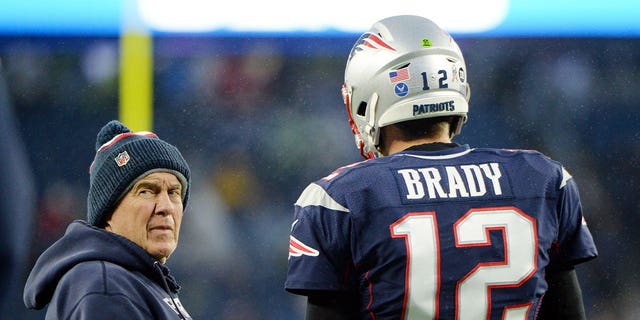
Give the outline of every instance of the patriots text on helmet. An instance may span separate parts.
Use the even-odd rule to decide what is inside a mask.
[[[413,104],[413,114],[414,116],[432,112],[455,111],[454,100],[444,102],[427,104]]]

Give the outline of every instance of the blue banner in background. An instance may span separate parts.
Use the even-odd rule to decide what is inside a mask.
[[[492,30],[485,33],[485,35],[505,37],[514,36],[533,36],[537,37],[572,36],[640,37],[640,1],[624,0],[578,1],[574,0],[570,1],[538,0],[540,1],[511,1],[508,14],[502,24]]]
[[[79,36],[88,35],[94,36],[101,35],[118,35],[120,27],[121,0],[100,0],[96,1],[76,0],[21,0],[17,1],[9,0],[1,3],[0,16],[0,34],[9,35],[75,35]]]
[[[117,36],[120,32],[123,19],[123,7],[145,10],[163,7],[165,11],[140,14],[146,17],[149,29],[156,35],[189,33],[220,36],[318,37],[338,37],[359,34],[367,29],[370,22],[378,19],[384,14],[392,15],[403,11],[416,12],[423,9],[434,13],[432,19],[456,36],[521,37],[564,37],[568,36],[589,37],[640,37],[640,1],[620,0],[599,1],[505,0],[478,1],[464,0],[456,1],[456,12],[435,3],[416,8],[418,2],[403,2],[403,8],[392,7],[386,8],[363,8],[355,2],[332,5],[324,2],[311,9],[299,6],[288,0],[274,0],[267,2],[254,2],[257,0],[243,0],[228,2],[197,0],[179,1],[119,0],[88,1],[80,0],[21,0],[4,2],[0,11],[0,35],[89,36]],[[165,29],[157,28],[158,19],[177,20],[179,15],[176,11],[183,13],[182,22],[203,19],[205,25],[196,30],[171,30],[179,22],[169,21]],[[496,20],[490,29],[466,29],[477,18],[479,25],[484,16],[496,16]],[[368,23],[358,24],[352,11],[358,7],[360,12],[359,16]],[[273,14],[255,13],[266,9],[273,10]],[[464,29],[457,29],[460,21],[464,21]],[[326,14],[318,10],[326,10]]]

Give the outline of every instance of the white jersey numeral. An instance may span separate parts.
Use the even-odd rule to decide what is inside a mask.
[[[405,287],[404,307],[405,319],[428,319],[433,317],[437,318],[438,309],[439,277],[440,270],[439,251],[439,240],[435,212],[410,213],[391,225],[391,237],[404,237],[407,251],[407,267],[405,273],[406,282]]]
[[[454,223],[453,229],[456,247],[492,246],[488,233],[493,230],[502,231],[504,244],[504,261],[479,263],[457,282],[456,293],[456,320],[477,319],[488,319],[491,308],[491,290],[497,288],[518,287],[528,280],[535,272],[537,259],[537,233],[535,220],[516,208],[512,207],[472,209]],[[418,212],[405,215],[390,226],[391,236],[395,238],[404,238],[407,251],[406,281],[403,319],[438,319],[438,303],[440,284],[440,249],[436,215],[435,212]],[[530,310],[531,304],[505,306],[502,318],[510,320],[525,319]]]

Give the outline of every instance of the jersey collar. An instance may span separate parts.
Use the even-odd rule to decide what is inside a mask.
[[[431,143],[416,145],[410,147],[404,150],[403,152],[410,151],[429,151],[427,152],[435,151],[439,151],[456,148],[461,147],[461,145],[457,143],[450,143],[434,142],[436,143]]]

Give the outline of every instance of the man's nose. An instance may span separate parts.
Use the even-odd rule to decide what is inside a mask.
[[[173,202],[171,197],[167,191],[162,191],[157,195],[156,200],[155,213],[162,215],[169,215],[174,213],[177,208],[177,204]]]

